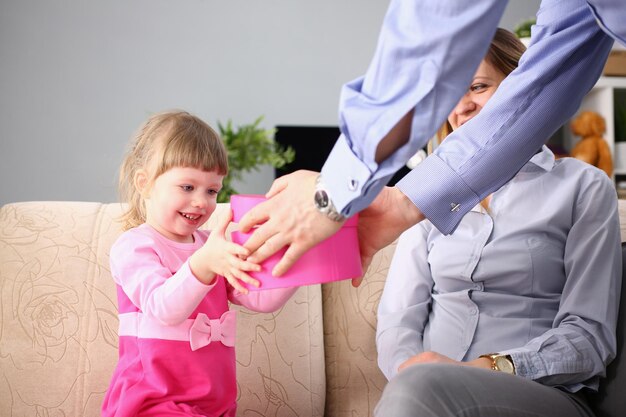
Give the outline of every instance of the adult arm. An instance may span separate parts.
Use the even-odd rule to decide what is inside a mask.
[[[427,246],[427,229],[420,224],[409,229],[401,235],[392,260],[379,305],[377,316],[376,342],[378,355],[378,366],[389,380],[398,373],[399,366],[413,356],[423,352],[423,332],[428,319],[431,303],[431,292],[434,285],[427,260],[428,253]]]
[[[426,216],[442,232],[448,234],[454,231],[464,214],[487,195],[508,181],[551,134],[577,110],[584,96],[597,81],[613,41],[601,30],[588,4],[582,0],[544,0],[533,29],[533,40],[518,69],[509,75],[481,113],[451,135],[437,150],[396,185],[414,204],[411,217],[418,221]],[[346,85],[342,98],[343,108],[340,125],[343,132],[322,170],[322,180],[341,214],[349,216],[368,206],[393,173],[430,136],[456,102],[489,42],[496,24],[492,18],[501,13],[502,1],[488,6],[494,10],[477,13],[483,2],[455,17],[470,24],[464,31],[456,32],[458,22],[439,16],[429,16],[430,22],[420,22],[429,12],[406,10],[410,16],[422,25],[411,26],[417,32],[403,31],[406,21],[396,15],[406,2],[392,2],[384,27],[391,27],[394,16],[398,18],[399,33],[384,30],[373,62],[364,78]],[[286,270],[310,247],[336,232],[340,228],[315,211],[312,201],[314,181],[289,179],[270,195],[275,196],[264,206],[259,206],[241,221],[245,230],[266,220],[247,243],[248,248],[258,252],[256,262],[268,257],[282,247],[290,245],[287,255],[277,266],[280,274]],[[410,141],[380,164],[375,160],[379,140],[413,108]],[[451,52],[431,55],[419,48],[429,43],[420,34],[420,29],[435,24],[433,40],[442,42],[433,49]],[[277,220],[287,217],[290,210],[297,211],[303,220],[295,225]],[[395,69],[395,80],[384,86],[386,78],[377,74],[389,74],[388,66]],[[406,48],[390,48],[398,38],[405,42]],[[313,239],[307,235],[306,230],[316,230]],[[397,57],[401,65],[389,65]],[[384,90],[376,88],[382,82]],[[480,33],[474,28],[484,28]]]
[[[365,76],[346,84],[342,90],[340,110],[340,128],[342,133],[322,171],[323,180],[337,209],[345,215],[350,216],[368,206],[395,172],[432,136],[466,89],[476,68],[484,55],[506,5],[503,0],[482,0],[469,2],[457,0],[421,1],[392,0],[383,24],[375,54]],[[275,271],[278,276],[289,268],[307,249],[336,232],[340,226],[318,213],[313,204],[315,182],[313,175],[298,175],[278,181],[269,192],[270,200],[254,208],[239,223],[244,232],[263,222],[244,246],[254,251],[259,250],[253,261],[259,262],[289,244],[289,249]],[[415,221],[423,219],[413,206]],[[295,216],[298,222],[287,221]]]
[[[451,134],[435,152],[396,185],[441,232],[447,234],[453,232],[465,213],[490,193],[498,189],[515,174],[552,133],[577,111],[583,98],[599,78],[613,41],[600,27],[587,3],[582,0],[543,0],[537,16],[537,23],[533,28],[531,45],[522,57],[518,68],[506,78],[480,114]]]
[[[602,171],[590,169],[581,179],[579,196],[572,211],[573,223],[565,244],[564,263],[567,278],[562,294],[559,309],[553,323],[553,328],[519,348],[501,352],[512,356],[518,375],[549,385],[573,385],[604,374],[606,365],[614,358],[616,351],[616,327],[621,281],[621,259],[620,232],[617,207],[617,200],[612,182]]]

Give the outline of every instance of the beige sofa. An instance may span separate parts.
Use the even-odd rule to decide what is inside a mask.
[[[97,416],[117,357],[117,321],[115,288],[109,272],[108,250],[120,232],[116,219],[120,212],[119,204],[68,202],[28,202],[5,205],[0,211],[0,416],[24,417]],[[239,393],[239,416],[272,417],[302,416],[363,417],[370,416],[386,382],[376,365],[375,334],[375,312],[394,247],[392,244],[377,255],[362,285],[353,289],[348,281],[300,288],[286,306],[272,315],[239,310],[237,356]],[[623,399],[611,394],[609,401],[623,403]],[[225,210],[227,205],[219,205],[218,210]]]

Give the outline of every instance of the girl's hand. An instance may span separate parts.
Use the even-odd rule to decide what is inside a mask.
[[[232,212],[230,209],[227,214],[218,219],[216,226],[211,232],[205,244],[190,257],[190,266],[192,271],[200,281],[206,284],[211,284],[214,280],[216,275],[221,275],[237,290],[247,295],[248,291],[239,281],[258,287],[260,282],[247,274],[247,271],[261,271],[261,266],[255,263],[245,260],[249,254],[249,250],[237,244],[227,240],[225,236],[227,228],[232,219]]]

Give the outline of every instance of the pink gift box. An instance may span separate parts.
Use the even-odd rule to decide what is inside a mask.
[[[281,277],[275,277],[270,273],[285,253],[285,247],[267,259],[261,264],[262,270],[258,272],[250,272],[251,276],[259,280],[261,286],[258,288],[242,283],[250,290],[290,287],[316,284],[354,278],[362,276],[362,272],[357,231],[358,215],[356,215],[346,221],[338,232],[309,250]],[[233,213],[233,221],[238,222],[249,209],[267,199],[261,195],[232,195],[230,202]],[[232,234],[232,241],[242,245],[254,231],[245,234],[235,230]]]

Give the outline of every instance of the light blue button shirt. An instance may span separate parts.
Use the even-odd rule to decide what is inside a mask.
[[[425,351],[435,351],[457,360],[472,360],[483,354],[498,352],[511,355],[518,375],[552,386],[562,386],[574,392],[585,386],[596,389],[607,364],[616,354],[616,325],[621,279],[621,247],[616,195],[612,182],[603,171],[572,158],[554,160],[554,155],[544,146],[519,172],[512,180],[492,195],[488,212],[479,204],[466,215],[452,235],[443,235],[428,220],[416,225],[402,234],[393,258],[378,311],[377,343],[379,365],[389,379],[396,374],[399,365],[413,355]]]
[[[337,209],[349,216],[365,208],[400,167],[430,139],[466,90],[479,63],[484,56],[507,1],[487,0],[466,1],[456,0],[419,1],[392,0],[383,24],[376,52],[365,76],[346,84],[342,90],[339,123],[342,133],[322,169],[322,176]],[[537,24],[533,27],[531,46],[522,58],[519,68],[507,77],[481,113],[452,134],[441,147],[401,181],[398,186],[442,232],[451,233],[464,215],[486,195],[497,189],[514,175],[550,135],[575,113],[585,95],[599,78],[614,38],[626,44],[626,10],[623,0],[543,0],[537,16]],[[410,141],[378,165],[374,159],[377,144],[410,109],[414,109]]]

